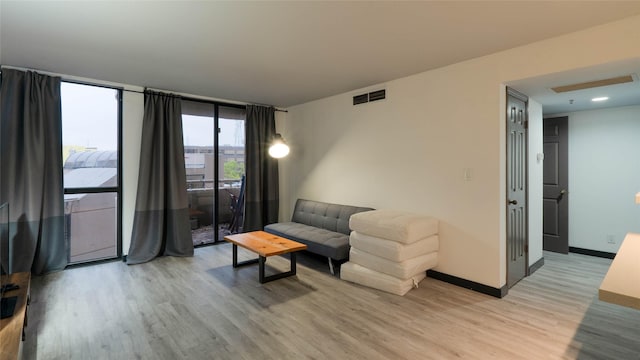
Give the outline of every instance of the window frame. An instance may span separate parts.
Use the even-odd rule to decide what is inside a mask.
[[[214,110],[213,117],[214,133],[212,134],[214,137],[214,145],[213,149],[214,159],[214,184],[218,184],[220,181],[220,175],[218,170],[220,165],[220,156],[219,152],[220,148],[219,140],[220,126],[219,122],[220,116],[220,107],[242,109],[246,111],[247,105],[230,103],[182,96],[180,100],[185,101],[212,105]],[[224,239],[217,239],[218,233],[217,229],[219,226],[219,222],[218,224],[220,213],[219,208],[220,204],[218,196],[214,196],[213,207],[214,224],[216,229],[215,234],[215,239],[211,242],[195,245],[196,248],[206,246],[217,245],[215,244],[225,243]],[[243,150],[243,156],[246,160],[245,150]],[[246,117],[245,119],[245,132],[246,130]]]
[[[74,188],[67,188],[63,186],[63,194],[87,194],[110,193],[116,193],[117,199],[116,232],[116,256],[108,258],[102,258],[93,260],[71,263],[69,258],[70,254],[68,248],[69,267],[99,263],[107,261],[118,260],[123,258],[122,229],[122,223],[123,203],[122,192],[123,176],[122,172],[123,136],[123,88],[74,80],[62,79],[61,82],[109,89],[116,91],[117,99],[117,150],[118,154],[117,161],[117,186],[113,187],[96,187]]]

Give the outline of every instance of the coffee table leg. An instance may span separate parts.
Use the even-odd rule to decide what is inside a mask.
[[[296,275],[296,269],[297,261],[295,252],[290,252],[290,270],[286,272],[281,273],[268,276],[265,276],[265,269],[266,257],[260,255],[257,259],[253,259],[241,262],[238,262],[238,246],[232,243],[232,258],[233,267],[236,268],[241,266],[259,263],[259,282],[264,283],[275,280],[290,276]]]
[[[290,255],[290,263],[291,261],[290,267],[290,271],[291,275],[296,275],[296,254],[295,252],[291,252]]]
[[[232,244],[233,260],[233,268],[238,267],[237,255],[238,251],[237,246],[236,244]]]
[[[265,283],[265,257],[261,256],[259,256],[259,282],[261,283]]]
[[[266,258],[261,256],[259,259],[259,279],[260,283],[264,283],[283,278],[296,275],[296,255],[294,251],[290,253],[290,270],[286,272],[276,274],[268,276],[263,275],[265,274],[264,265]]]
[[[253,259],[241,262],[238,262],[238,247],[236,244],[232,244],[232,263],[234,268],[247,265],[254,264],[259,262],[259,259]]]

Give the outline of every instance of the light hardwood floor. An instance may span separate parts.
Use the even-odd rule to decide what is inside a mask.
[[[26,359],[439,359],[640,359],[640,311],[597,301],[597,289],[611,261],[577,254],[563,255],[545,253],[545,265],[533,275],[517,284],[504,299],[498,299],[428,278],[403,298],[346,282],[330,275],[324,261],[306,255],[298,256],[298,276],[259,285],[256,266],[232,269],[230,243],[196,249],[194,258],[160,258],[146,264],[130,266],[117,262],[72,269],[33,279],[31,310],[24,349]],[[288,259],[273,257],[266,263],[280,270],[287,270]],[[241,259],[251,257],[242,250]]]

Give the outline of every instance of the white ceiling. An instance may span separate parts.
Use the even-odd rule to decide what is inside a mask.
[[[14,1],[0,0],[0,64],[231,100],[281,106],[285,107],[395,79],[461,61],[605,23],[640,13],[640,1],[461,1],[317,2],[301,1],[221,2],[217,1],[129,2],[111,1],[97,2]],[[567,75],[571,82],[588,81],[595,73]],[[521,81],[521,87],[528,86],[532,92],[548,86],[543,82],[536,86]]]
[[[561,73],[551,74],[534,78],[511,82],[508,85],[536,100],[543,105],[543,110],[545,115],[623,106],[640,105],[640,59],[632,59],[622,62],[612,63],[586,68],[576,69]],[[556,93],[550,88],[566,85],[613,78],[627,75],[631,75],[634,82],[599,87],[562,93]],[[594,102],[590,100],[597,97],[609,97],[606,102]]]

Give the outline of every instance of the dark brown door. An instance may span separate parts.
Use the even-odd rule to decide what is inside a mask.
[[[544,154],[543,171],[543,249],[545,250],[567,254],[569,249],[568,240],[568,117],[543,119]]]
[[[507,266],[508,270],[507,277],[507,284],[510,288],[527,274],[528,260],[528,227],[527,202],[527,97],[513,90],[508,88],[507,93],[507,176]]]

